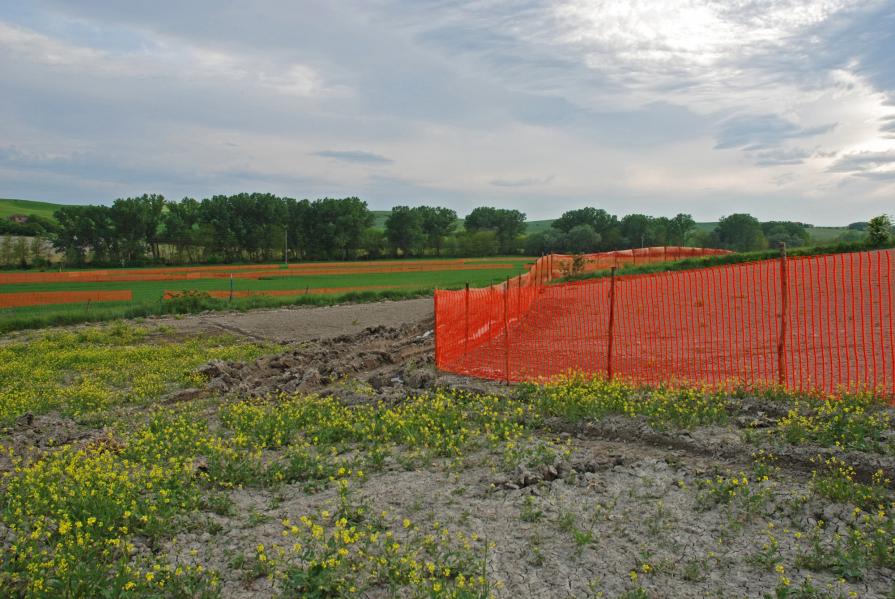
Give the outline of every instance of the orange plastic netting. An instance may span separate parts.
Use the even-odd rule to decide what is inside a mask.
[[[0,307],[22,307],[36,305],[119,301],[132,301],[132,294],[131,290],[113,290],[111,291],[69,291],[45,292],[0,293]]]
[[[326,287],[299,289],[273,290],[235,290],[231,292],[227,290],[214,290],[204,291],[210,296],[216,298],[241,298],[257,296],[299,296],[309,294],[338,294],[361,291],[375,291],[399,289],[408,289],[419,288],[419,285],[372,285],[368,286]],[[164,294],[164,299],[171,299],[180,295],[182,291],[166,290]]]
[[[543,257],[525,279],[513,279],[507,284],[466,291],[439,291],[436,295],[436,363],[441,370],[493,379],[517,381],[541,379],[573,370],[617,376],[648,384],[664,383],[761,386],[781,384],[794,389],[833,392],[868,388],[891,395],[895,389],[895,335],[893,331],[893,250],[762,261],[684,271],[620,277],[610,278],[551,285],[538,284],[538,270],[549,274],[558,258]]]
[[[0,284],[55,283],[75,282],[80,283],[107,282],[170,281],[209,279],[261,279],[310,275],[336,275],[414,272],[426,272],[492,270],[507,270],[515,268],[515,264],[502,262],[482,263],[455,260],[425,261],[414,262],[328,263],[314,263],[294,265],[282,269],[280,265],[269,265],[213,267],[184,267],[152,269],[93,270],[83,271],[0,273]]]

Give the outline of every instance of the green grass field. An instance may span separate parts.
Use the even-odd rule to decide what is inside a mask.
[[[313,304],[409,297],[430,293],[434,288],[461,288],[467,283],[473,287],[483,287],[523,273],[532,258],[518,257],[499,258],[471,261],[477,265],[491,265],[495,267],[476,270],[454,270],[395,272],[328,275],[290,275],[286,270],[272,270],[261,279],[233,279],[233,291],[293,290],[298,291],[332,288],[395,286],[388,290],[360,290],[332,295],[315,294],[275,297],[235,298],[232,303],[226,300],[205,301],[195,306],[161,301],[165,291],[229,291],[231,282],[225,278],[166,281],[79,282],[4,284],[2,293],[21,293],[55,291],[132,290],[133,302],[105,302],[92,304],[73,304],[43,305],[0,309],[0,331],[68,323],[164,313],[171,311],[190,312],[206,309],[242,309],[289,304]]]
[[[13,215],[29,215],[33,214],[47,218],[53,219],[53,213],[63,205],[44,202],[15,199],[4,199],[0,198],[0,219],[5,219]]]

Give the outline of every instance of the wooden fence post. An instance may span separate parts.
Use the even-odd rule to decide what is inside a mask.
[[[611,268],[610,297],[607,348],[607,362],[606,366],[607,378],[610,381],[613,377],[613,368],[612,364],[613,342],[614,317],[615,299],[616,265]]]
[[[232,303],[234,291],[234,284],[233,275],[231,272],[230,276],[229,285],[229,297],[228,301]]]
[[[505,375],[507,387],[510,383],[509,360],[510,343],[509,345],[509,320],[508,316],[510,279],[507,275],[504,292],[504,334],[505,338],[504,342],[505,358]]]
[[[781,387],[785,386],[787,373],[785,356],[786,346],[786,338],[788,327],[789,298],[788,287],[788,275],[786,246],[785,242],[779,242],[780,258],[781,307],[781,311],[778,344],[777,350],[778,354],[778,383]]]

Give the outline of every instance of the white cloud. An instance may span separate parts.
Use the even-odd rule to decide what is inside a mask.
[[[300,12],[287,0],[221,6],[211,0],[197,0],[173,11],[167,1],[125,8],[119,2],[35,0],[31,17],[20,22],[0,9],[0,132],[0,162],[9,194],[23,188],[33,198],[40,179],[64,178],[73,195],[82,172],[84,194],[161,191],[176,197],[256,188],[301,196],[358,194],[380,209],[398,203],[445,202],[462,211],[483,203],[513,206],[542,219],[588,202],[618,212],[692,213],[701,220],[736,211],[825,223],[857,220],[882,211],[895,186],[886,164],[851,170],[858,155],[886,156],[895,149],[895,90],[887,84],[895,40],[883,25],[895,18],[895,0],[855,3],[836,0],[601,0],[464,1],[448,3],[405,0],[303,3]],[[47,199],[66,199],[62,184],[48,187]]]
[[[218,48],[197,46],[163,36],[149,37],[141,51],[122,53],[82,46],[59,40],[22,27],[17,27],[0,21],[0,49],[21,60],[68,71],[96,76],[132,78],[163,78],[174,79],[187,83],[200,81],[258,86],[283,95],[300,97],[345,95],[350,92],[343,86],[329,86],[310,65],[270,58],[254,53],[239,54]]]

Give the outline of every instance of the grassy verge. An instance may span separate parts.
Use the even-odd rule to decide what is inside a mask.
[[[692,258],[670,262],[623,266],[616,270],[616,275],[631,275],[700,269],[716,266],[754,262],[778,258],[780,254],[778,249],[753,252],[748,252],[700,258]],[[799,257],[829,254],[849,253],[892,248],[895,244],[880,246],[871,246],[864,243],[850,243],[824,246],[813,246],[789,249],[786,254],[791,257]],[[607,269],[554,280],[554,284],[559,283],[603,278],[611,276],[611,271]]]

